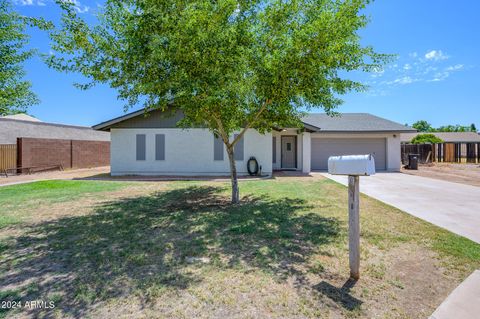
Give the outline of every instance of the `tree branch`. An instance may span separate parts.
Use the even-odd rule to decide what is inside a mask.
[[[253,120],[248,123],[247,124],[232,142],[231,144],[234,145],[240,140],[248,129],[253,126],[254,123],[258,120],[260,116],[263,112],[266,109],[267,105],[271,103],[271,99],[267,99],[260,108],[259,110],[255,115]]]

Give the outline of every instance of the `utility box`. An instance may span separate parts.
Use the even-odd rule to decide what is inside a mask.
[[[374,157],[370,154],[368,155],[351,155],[335,156],[329,157],[328,162],[328,173],[334,175],[368,176],[375,174],[375,164]]]

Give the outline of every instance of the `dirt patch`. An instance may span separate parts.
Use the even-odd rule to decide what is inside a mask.
[[[420,165],[418,170],[412,170],[402,169],[402,173],[426,177],[436,179],[459,183],[476,186],[480,186],[480,164],[464,164],[442,163],[433,163],[435,164],[424,165]]]
[[[0,186],[10,184],[23,183],[31,181],[42,180],[69,179],[74,179],[85,178],[102,174],[107,174],[110,170],[110,166],[102,167],[79,169],[73,169],[62,171],[53,171],[41,172],[29,175],[25,174],[6,177],[4,176],[0,176]]]

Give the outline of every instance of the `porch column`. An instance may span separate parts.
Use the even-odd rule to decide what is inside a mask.
[[[302,172],[305,173],[310,173],[311,169],[311,133],[307,132],[303,132],[302,137]]]

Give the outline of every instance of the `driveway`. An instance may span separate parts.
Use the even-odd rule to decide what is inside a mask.
[[[399,173],[378,173],[373,176],[360,178],[360,191],[365,194],[429,222],[480,243],[480,187],[473,186],[416,176]],[[348,184],[348,176],[335,176],[325,173],[320,174],[344,185]]]

